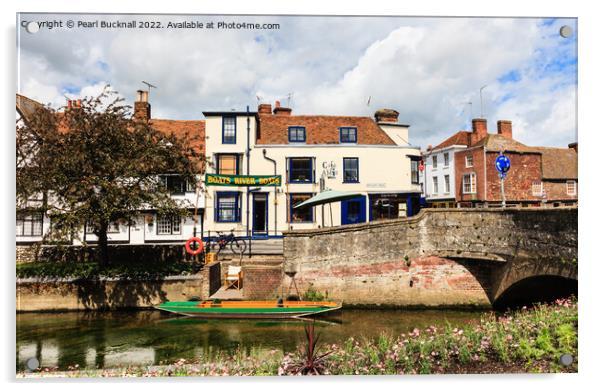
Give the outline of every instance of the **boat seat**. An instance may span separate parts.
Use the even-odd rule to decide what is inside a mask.
[[[242,274],[243,274],[241,266],[234,266],[230,265],[227,271],[225,276],[226,284],[226,289],[232,288],[241,289],[242,279]]]

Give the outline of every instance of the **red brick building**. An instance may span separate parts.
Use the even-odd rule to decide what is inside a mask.
[[[495,159],[502,152],[511,160],[511,168],[507,175],[504,186],[507,205],[533,206],[550,205],[557,206],[577,204],[577,143],[573,143],[567,148],[535,147],[526,146],[512,138],[512,121],[499,120],[497,124],[497,134],[487,133],[487,120],[475,118],[472,122],[472,132],[460,131],[441,144],[453,139],[454,144],[466,145],[466,149],[455,152],[455,198],[459,207],[486,207],[499,206],[502,200],[500,179],[495,167]]]

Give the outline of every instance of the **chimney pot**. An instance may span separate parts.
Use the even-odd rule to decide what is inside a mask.
[[[138,90],[137,93],[137,102],[148,102],[148,91],[140,90]]]
[[[497,125],[497,133],[509,139],[512,139],[512,122],[508,120],[498,120]]]
[[[380,109],[375,112],[374,117],[377,123],[378,122],[383,122],[396,123],[398,120],[399,112],[395,110],[391,109]]]
[[[280,101],[275,101],[275,107],[273,111],[273,112],[275,115],[284,116],[290,116],[292,111],[292,109],[291,108],[281,107],[281,105]]]

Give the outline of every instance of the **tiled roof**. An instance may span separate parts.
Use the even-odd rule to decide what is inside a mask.
[[[474,147],[485,146],[488,151],[496,152],[499,151],[509,151],[527,153],[538,153],[539,151],[532,147],[527,146],[517,141],[498,134],[487,134],[483,139],[473,145]]]
[[[376,123],[371,117],[337,116],[312,115],[259,115],[259,126],[256,144],[288,144],[288,126],[304,126],[306,129],[306,144],[339,144],[339,127],[357,127],[357,144],[372,145],[395,145],[395,143]]]
[[[179,120],[157,119],[151,119],[150,124],[154,129],[167,135],[172,134],[176,135],[179,138],[183,138],[187,137],[191,144],[197,151],[204,154],[205,150],[205,120]]]
[[[578,155],[576,151],[571,148],[534,147],[532,149],[539,151],[542,155],[542,179],[578,179]]]
[[[470,132],[466,131],[459,131],[433,148],[433,150],[441,149],[447,147],[454,145],[464,145],[468,146],[470,141]]]

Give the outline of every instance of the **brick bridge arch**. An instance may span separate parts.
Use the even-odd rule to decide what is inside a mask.
[[[297,230],[284,233],[284,268],[286,272],[295,272],[295,278],[302,291],[310,286],[348,304],[375,304],[413,306],[443,306],[452,305],[491,306],[509,289],[521,281],[538,276],[554,276],[577,280],[577,208],[531,209],[508,208],[504,209],[425,209],[412,218],[312,230]],[[283,284],[288,285],[291,277],[285,277]]]

